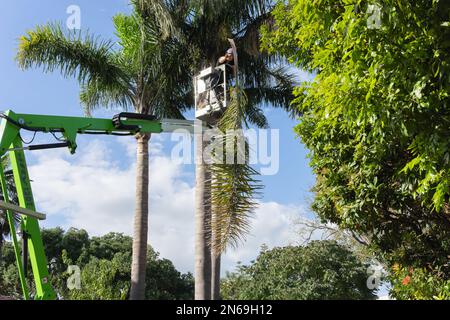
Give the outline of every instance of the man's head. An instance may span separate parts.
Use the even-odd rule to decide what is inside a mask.
[[[226,60],[226,61],[230,61],[234,60],[233,49],[231,48],[229,48],[226,52],[225,56]]]

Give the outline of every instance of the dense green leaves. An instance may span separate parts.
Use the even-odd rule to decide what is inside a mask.
[[[248,266],[239,266],[237,272],[228,275],[222,282],[222,292],[224,299],[262,299],[286,299],[290,300],[301,299],[309,300],[316,299],[374,299],[374,291],[367,288],[367,266],[362,262],[349,250],[333,241],[314,241],[303,247],[290,247],[276,248],[271,250],[263,249],[254,263]]]
[[[394,265],[392,274],[391,274],[390,278],[393,288],[390,293],[393,298],[398,299],[431,300],[429,299],[444,300],[450,300],[450,280],[445,280],[439,269],[431,271],[424,269],[403,268],[398,265]]]
[[[100,237],[89,237],[86,231],[72,228],[67,231],[59,228],[43,229],[42,236],[51,274],[52,283],[60,298],[67,299],[111,299],[115,300],[127,298],[130,284],[132,238],[119,233],[109,233]],[[170,260],[160,258],[158,253],[153,251],[149,246],[147,257],[146,299],[193,299],[193,278],[190,273],[182,274],[177,271]],[[21,292],[12,244],[7,242],[1,251],[0,270],[0,294],[20,298]],[[67,283],[73,272],[69,273],[68,265],[77,265],[80,269],[80,289],[69,289]],[[28,283],[32,288],[32,280]],[[31,280],[31,269],[29,279]]]
[[[450,213],[449,209],[450,183],[450,121],[449,94],[450,82],[449,3],[445,1],[373,1],[380,9],[380,23],[374,27],[370,25],[373,13],[368,11],[368,1],[319,1],[291,0],[286,4],[280,3],[274,12],[275,27],[264,29],[264,45],[266,49],[284,54],[293,64],[317,74],[313,82],[297,87],[295,103],[302,114],[301,122],[295,129],[310,151],[311,165],[317,177],[316,196],[313,207],[320,217],[369,236],[373,244],[379,247],[392,262],[399,262],[404,265],[431,266],[437,267],[447,265],[441,274],[448,278],[450,274],[447,263],[450,252]]]

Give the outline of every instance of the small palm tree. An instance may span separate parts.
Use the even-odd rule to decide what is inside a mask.
[[[119,41],[116,45],[110,41],[102,41],[88,34],[74,33],[66,33],[57,25],[45,25],[28,32],[26,36],[21,37],[17,57],[19,65],[24,69],[41,65],[46,72],[58,70],[65,76],[77,78],[81,87],[80,100],[88,116],[96,107],[106,107],[119,106],[125,109],[133,108],[136,113],[156,115],[158,117],[183,118],[182,113],[189,104],[186,100],[186,90],[190,87],[189,62],[178,59],[184,52],[179,40],[168,36],[177,34],[165,16],[161,1],[132,0],[133,12],[130,16],[118,15],[114,17],[114,23]],[[148,145],[151,135],[137,133],[136,137],[137,145],[136,190],[130,299],[143,299],[145,292],[145,274],[148,232],[148,206],[149,158]]]

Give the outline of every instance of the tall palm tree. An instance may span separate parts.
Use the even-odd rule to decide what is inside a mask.
[[[276,58],[259,53],[259,29],[263,23],[270,23],[271,1],[261,0],[218,0],[214,1],[198,0],[193,2],[194,14],[186,30],[189,43],[196,45],[201,54],[197,64],[200,67],[213,64],[228,45],[228,38],[233,38],[239,49],[239,84],[234,90],[233,99],[218,124],[219,129],[223,132],[230,129],[239,130],[244,122],[246,126],[252,124],[258,127],[268,127],[268,122],[262,111],[264,105],[284,108],[291,111],[289,107],[292,94],[293,80],[283,69],[271,67]],[[211,184],[212,213],[210,219],[209,230],[203,233],[211,237],[211,299],[220,299],[220,266],[221,254],[228,245],[237,246],[249,230],[249,219],[256,206],[255,197],[259,192],[261,186],[254,177],[257,173],[248,164],[230,165],[211,166],[212,177]],[[226,135],[221,138],[227,140]]]
[[[155,19],[155,23],[161,28],[160,36],[166,39],[171,39],[183,48],[178,65],[186,72],[178,74],[178,82],[190,85],[190,90],[180,90],[178,95],[172,95],[174,106],[192,106],[192,96],[191,77],[203,67],[214,65],[217,59],[228,46],[228,38],[234,38],[240,50],[241,85],[237,97],[246,97],[246,99],[236,99],[234,112],[229,112],[226,118],[235,120],[222,122],[222,128],[227,128],[232,123],[237,124],[243,121],[262,127],[267,127],[267,121],[261,109],[264,104],[289,109],[292,86],[292,80],[282,69],[270,68],[274,58],[260,53],[258,33],[261,25],[270,21],[271,0],[140,0],[139,3],[141,12]],[[252,177],[254,173],[248,165],[231,167],[225,166],[212,168],[201,161],[197,166],[196,225],[196,299],[207,299],[211,297],[211,289],[213,298],[218,298],[220,267],[220,254],[228,243],[237,244],[248,228],[249,215],[255,204],[251,199],[258,187]],[[220,180],[229,182],[229,189],[244,188],[246,192],[223,193],[225,186],[219,187],[219,180],[214,178],[215,183],[211,187],[210,171],[214,171],[217,177],[222,169],[221,176],[229,179]],[[203,141],[197,138],[198,156],[204,145]],[[235,206],[223,206],[231,198]],[[212,201],[216,212],[213,217],[211,211]],[[216,250],[211,253],[212,247]],[[187,60],[188,66],[184,64]]]
[[[163,21],[177,30],[176,38],[183,38],[189,46],[191,69],[198,71],[207,66],[214,65],[217,59],[229,45],[228,38],[234,38],[239,49],[240,85],[236,90],[236,97],[219,125],[222,130],[240,128],[243,122],[266,128],[268,124],[261,107],[267,105],[284,108],[290,111],[289,105],[292,95],[292,78],[286,74],[284,69],[271,67],[276,58],[260,53],[259,46],[259,29],[262,24],[270,22],[271,0],[165,0],[163,6],[158,7]],[[197,161],[196,227],[196,267],[195,271],[196,285],[196,299],[219,298],[218,294],[220,271],[220,257],[227,244],[237,245],[248,230],[250,214],[256,204],[252,199],[259,187],[253,176],[256,172],[247,165],[229,166],[209,166]],[[198,138],[197,155],[202,154],[204,143]]]
[[[57,25],[50,24],[41,26],[21,37],[17,57],[19,65],[24,69],[41,65],[46,72],[58,70],[65,76],[77,78],[81,86],[80,100],[88,116],[96,107],[106,107],[119,106],[125,109],[133,108],[136,113],[156,115],[158,117],[183,118],[182,112],[191,104],[185,92],[190,86],[189,62],[179,59],[185,52],[180,40],[175,37],[176,31],[171,24],[171,20],[164,17],[165,9],[162,1],[131,0],[133,12],[130,16],[118,15],[113,19],[119,41],[117,45],[110,41],[102,41],[86,33],[66,33]],[[148,231],[148,205],[149,159],[148,145],[151,135],[138,133],[135,137],[137,144],[136,189],[130,299],[144,299],[145,289],[145,273]]]
[[[211,189],[211,173],[210,166],[206,164],[203,158],[203,153],[208,144],[204,139],[203,134],[196,134],[196,177],[195,200],[195,289],[195,300],[207,300],[211,299],[211,283],[212,261],[210,241],[211,237]]]

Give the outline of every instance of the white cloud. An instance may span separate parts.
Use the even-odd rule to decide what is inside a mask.
[[[38,211],[48,213],[48,220],[64,217],[62,227],[66,228],[73,227],[86,229],[91,235],[100,235],[113,231],[132,235],[135,191],[135,138],[125,139],[121,138],[119,145],[127,156],[130,165],[120,166],[118,160],[101,140],[96,139],[83,146],[83,154],[72,156],[57,150],[37,154],[29,170]],[[152,139],[150,162],[150,185],[149,242],[162,256],[171,260],[180,271],[193,271],[194,265],[194,183],[192,174],[188,174],[183,166],[175,163],[162,153],[161,139]],[[293,242],[294,234],[292,227],[292,220],[307,212],[303,207],[283,205],[275,202],[262,202],[256,212],[252,224],[252,230],[245,243],[235,250],[230,249],[223,257],[223,272],[234,270],[237,261],[247,263],[258,255],[261,245],[265,244],[270,247],[287,245]]]

